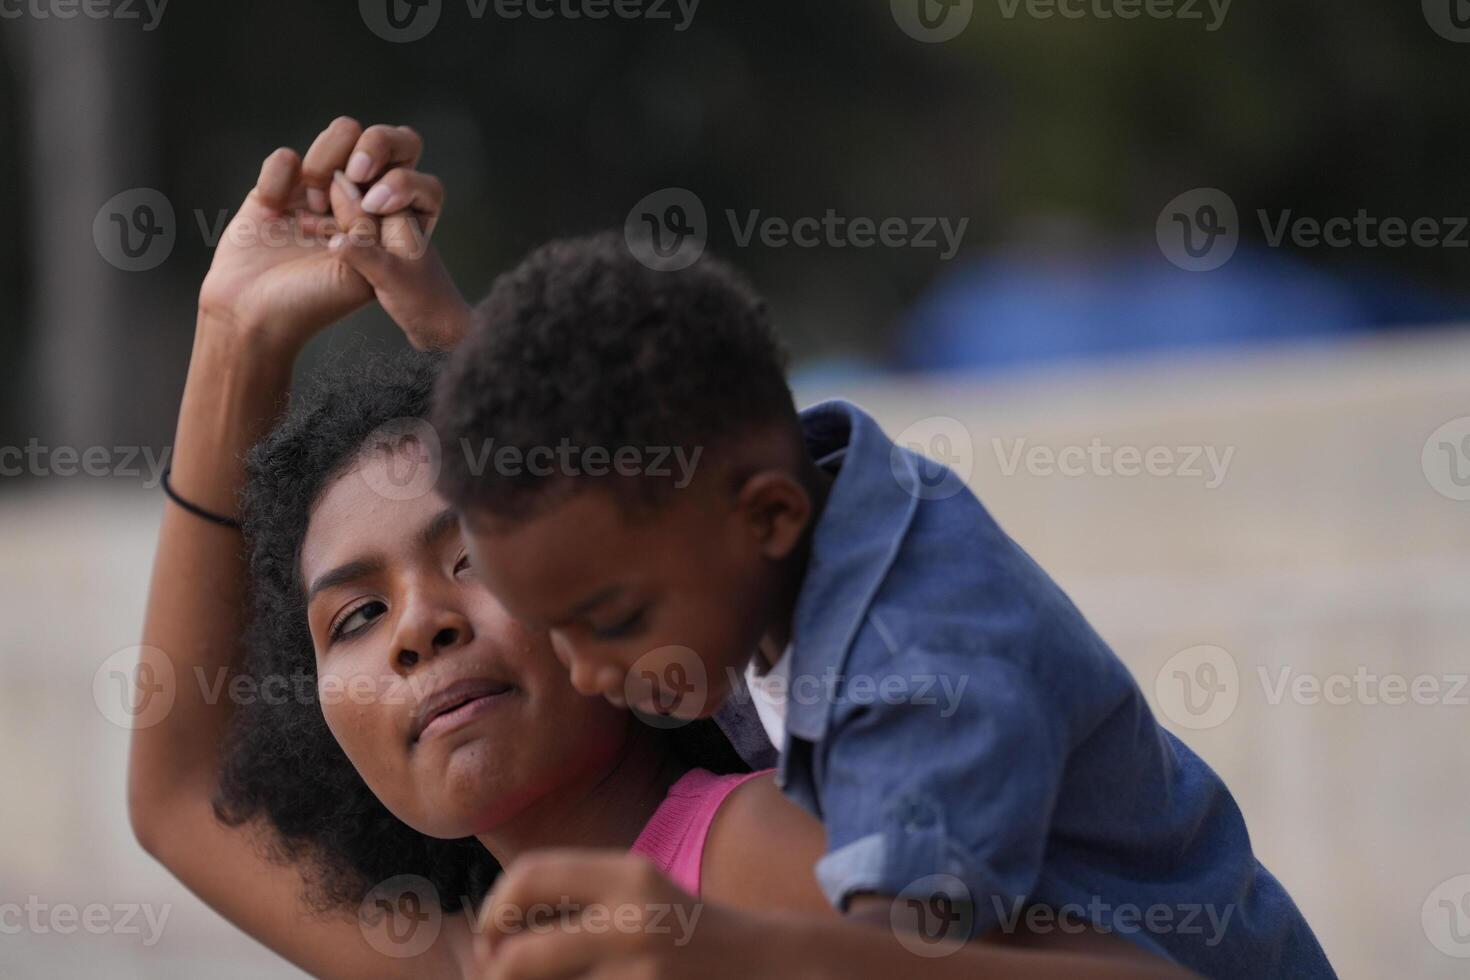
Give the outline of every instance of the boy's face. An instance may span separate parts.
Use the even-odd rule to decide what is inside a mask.
[[[574,493],[524,521],[508,522],[478,512],[461,515],[472,562],[480,577],[510,613],[530,627],[548,629],[555,654],[569,670],[575,689],[647,713],[687,718],[711,716],[729,694],[731,682],[751,659],[771,617],[776,590],[769,531],[719,480],[700,480],[673,492],[650,513],[633,516],[608,488],[592,487]]]

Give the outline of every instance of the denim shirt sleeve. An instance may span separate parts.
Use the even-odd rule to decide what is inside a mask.
[[[817,877],[833,906],[843,910],[854,893],[871,892],[895,897],[926,896],[940,890],[974,907],[974,935],[985,931],[1032,892],[1038,879],[1052,810],[1058,794],[1064,760],[1060,734],[1052,725],[1031,679],[1011,662],[971,653],[963,656],[909,655],[885,665],[885,673],[903,676],[907,694],[903,704],[886,697],[861,705],[839,700],[822,763],[822,804],[828,836],[828,852],[817,864]],[[930,678],[938,678],[926,699],[922,690]]]

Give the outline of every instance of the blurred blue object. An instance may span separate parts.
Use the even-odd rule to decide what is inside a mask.
[[[1470,300],[1428,290],[1382,274],[1348,275],[1316,267],[1286,253],[1243,248],[1224,267],[1208,272],[1190,272],[1169,264],[1157,250],[1082,257],[1063,249],[1061,258],[1031,249],[1004,252],[960,266],[923,296],[901,331],[896,359],[903,370],[936,370],[1010,366],[1053,359],[1113,356],[1138,352],[1275,340],[1337,337],[1409,325],[1451,321],[1470,317]]]

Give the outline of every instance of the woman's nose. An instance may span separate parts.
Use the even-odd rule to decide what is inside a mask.
[[[467,643],[474,635],[468,620],[458,609],[445,606],[431,608],[421,605],[405,611],[394,639],[393,664],[399,672],[410,670],[421,662],[442,652]]]

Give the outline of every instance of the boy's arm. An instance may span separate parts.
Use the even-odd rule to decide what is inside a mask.
[[[929,896],[945,892],[956,906],[968,906],[975,935],[983,934],[1021,910],[1035,889],[1065,763],[1066,721],[1051,712],[1030,678],[1013,663],[994,657],[908,654],[871,672],[903,679],[907,689],[917,693],[924,678],[958,678],[959,685],[937,685],[937,696],[905,698],[903,703],[844,704],[834,717],[823,762],[822,804],[829,849],[817,864],[817,876],[830,902],[846,911],[855,896]],[[886,901],[875,903],[886,916]]]

